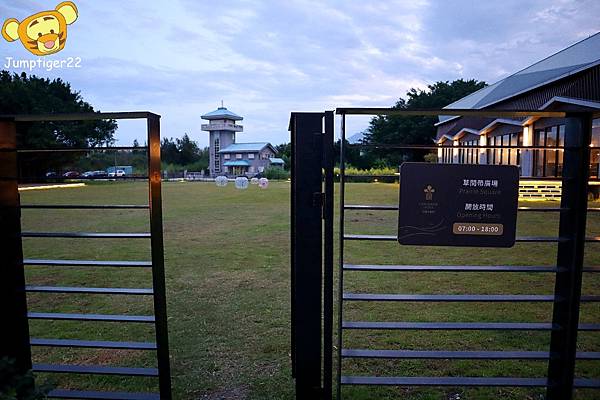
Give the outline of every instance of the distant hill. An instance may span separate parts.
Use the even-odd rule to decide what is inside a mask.
[[[347,139],[348,143],[351,144],[357,144],[361,142],[363,140],[364,136],[363,132],[358,132],[360,133],[356,133],[348,138]]]

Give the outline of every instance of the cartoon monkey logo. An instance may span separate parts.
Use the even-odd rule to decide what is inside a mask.
[[[2,35],[9,43],[19,39],[25,48],[33,54],[37,56],[44,56],[54,54],[62,50],[65,46],[67,38],[67,26],[72,24],[78,19],[78,11],[76,5],[70,1],[61,2],[54,10],[40,12],[30,16],[21,22],[14,18],[11,18],[5,21],[2,28]]]

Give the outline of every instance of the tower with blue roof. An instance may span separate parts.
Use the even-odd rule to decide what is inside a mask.
[[[217,109],[201,116],[202,119],[208,120],[209,124],[202,124],[201,130],[209,132],[209,147],[210,151],[209,172],[211,177],[222,175],[230,177],[244,176],[252,177],[262,173],[269,166],[283,167],[283,160],[275,158],[276,150],[269,142],[236,143],[236,132],[243,132],[243,126],[236,123],[244,118],[222,106]]]

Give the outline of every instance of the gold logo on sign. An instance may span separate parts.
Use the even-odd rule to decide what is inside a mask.
[[[428,186],[423,190],[425,194],[425,199],[428,201],[432,201],[433,199],[433,193],[435,193],[435,189],[430,185],[426,185]]]

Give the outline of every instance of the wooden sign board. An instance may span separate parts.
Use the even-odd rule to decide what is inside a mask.
[[[516,166],[504,165],[445,164],[423,163],[403,163],[400,168],[400,184],[398,238],[399,243],[406,245],[499,247],[511,247],[515,244],[518,201],[519,170]]]

